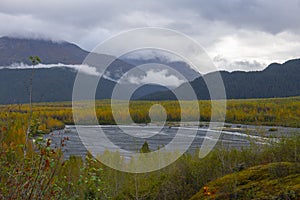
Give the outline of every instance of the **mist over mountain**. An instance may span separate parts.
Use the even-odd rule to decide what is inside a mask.
[[[31,64],[28,57],[34,55],[39,56],[44,64],[55,64],[59,63],[68,64],[81,64],[84,59],[88,54],[89,52],[86,51],[77,46],[77,45],[66,42],[55,42],[50,40],[34,39],[29,39],[6,37],[2,37],[0,40],[0,66],[7,66],[12,64],[17,63]]]
[[[182,61],[175,61],[159,58],[161,57],[153,57],[155,58],[147,59],[148,58],[143,59],[139,58],[140,59],[126,58],[120,58],[124,61],[130,64],[137,66],[149,63],[155,63],[164,65],[168,66],[172,68],[184,76],[187,81],[192,81],[201,75],[198,72],[192,68],[186,63]]]
[[[29,96],[29,82],[32,71],[32,67],[28,57],[34,55],[41,57],[42,63],[36,66],[34,70],[33,89],[33,101],[37,102],[52,101],[71,101],[73,86],[78,69],[86,73],[92,79],[101,74],[103,75],[98,84],[96,95],[96,99],[110,99],[114,88],[120,78],[127,72],[136,66],[108,55],[102,55],[88,52],[73,44],[66,42],[58,42],[47,40],[37,39],[23,39],[19,38],[1,37],[0,42],[0,103],[4,104],[15,103],[24,103],[28,102]],[[150,93],[167,90],[166,88],[156,84],[147,84],[134,93],[133,98],[139,98]],[[102,67],[97,66],[97,60],[114,60],[108,67],[105,72],[101,71]],[[148,75],[148,71],[137,70],[136,74],[132,74],[131,77],[136,77],[140,78]],[[81,66],[88,54],[92,64],[94,62],[97,67],[91,66]],[[125,91],[133,86],[133,83],[128,80],[122,84]]]
[[[2,37],[0,40],[0,66],[9,66],[13,65],[15,66],[21,63],[27,65],[31,64],[28,58],[30,56],[35,55],[40,57],[42,61],[42,64],[60,64],[58,65],[65,64],[66,66],[73,65],[80,65],[85,62],[83,61],[88,55],[97,61],[97,60],[105,59],[106,56],[111,59],[115,59],[114,61],[108,68],[105,75],[112,79],[117,80],[123,75],[127,72],[135,67],[135,66],[145,64],[150,62],[167,65],[173,68],[183,75],[189,81],[191,81],[200,75],[184,62],[170,62],[157,58],[149,60],[150,59],[128,59],[124,58],[120,59],[114,58],[109,55],[100,55],[95,53],[91,53],[85,50],[74,44],[63,41],[59,42],[49,40],[37,39],[16,38],[8,37]]]
[[[173,91],[184,93],[187,84],[191,85],[197,95],[197,99],[210,99],[209,91],[204,80],[214,78],[216,73],[220,73],[224,83],[227,99],[236,99],[259,98],[287,97],[300,95],[300,59],[293,59],[282,64],[274,63],[268,66],[263,71],[245,72],[241,71],[229,72],[226,71],[214,72],[204,75],[194,80],[189,83],[184,83]],[[141,99],[148,100],[171,100],[175,98],[172,91],[163,91],[143,96]],[[189,97],[185,98],[189,100]]]
[[[33,87],[33,99],[35,102],[68,101],[72,101],[72,91],[77,72],[89,52],[82,49],[76,45],[66,42],[56,42],[48,40],[25,39],[5,37],[1,37],[0,42],[0,104],[20,103],[24,103],[28,102],[29,89],[29,82],[32,71],[28,57],[32,55],[38,55],[42,60],[42,64],[37,66],[34,72]],[[121,83],[124,93],[129,92],[130,88],[136,87],[136,84],[143,85],[133,94],[132,99],[156,100],[161,100],[176,99],[171,90],[184,94],[187,84],[191,84],[197,96],[197,99],[211,99],[205,83],[203,77],[208,78],[214,75],[215,71],[201,76],[187,64],[181,61],[171,61],[156,57],[152,58],[127,58],[115,59],[107,69],[100,80],[95,97],[98,99],[110,99],[115,86],[122,76],[139,65],[150,63],[157,63],[169,66],[180,73],[189,83],[185,82],[181,79],[159,67],[154,71],[148,70],[138,70],[131,74]],[[227,98],[231,99],[250,98],[258,98],[281,97],[296,96],[300,95],[300,59],[294,59],[281,64],[275,63],[269,65],[264,71],[246,72],[239,71],[233,72],[220,71],[226,91]],[[87,75],[92,79],[103,72],[98,69],[89,66]],[[89,54],[96,60],[99,59],[113,59],[110,55]],[[163,83],[170,84],[170,89],[159,84]],[[150,80],[157,80],[157,84],[153,84]],[[189,99],[188,95],[185,99]],[[19,66],[21,62],[23,65]]]

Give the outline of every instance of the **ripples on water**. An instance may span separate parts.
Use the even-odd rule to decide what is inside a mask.
[[[115,145],[119,147],[124,150],[136,152],[141,148],[146,140],[151,150],[155,150],[166,145],[171,142],[177,133],[178,129],[182,129],[187,136],[183,137],[188,137],[188,132],[197,130],[197,134],[194,139],[192,144],[188,150],[189,152],[193,152],[200,147],[205,137],[211,140],[216,140],[216,138],[208,138],[206,135],[206,131],[215,131],[202,128],[192,127],[194,126],[186,127],[163,127],[163,128],[156,126],[122,126],[122,129],[127,132],[132,133],[140,137],[134,137],[125,133],[117,126],[101,126],[103,131],[108,139]],[[69,158],[72,155],[81,156],[85,156],[87,152],[86,148],[84,147],[76,130],[75,126],[67,126],[65,130],[54,131],[48,135],[52,140],[52,147],[59,147],[60,145],[61,138],[68,137],[68,141],[65,141],[66,145],[62,147],[64,154],[65,158]],[[246,147],[250,144],[249,140],[249,136],[245,134],[237,132],[233,132],[223,131],[219,139],[218,144],[226,148],[230,148],[234,147],[237,148]],[[83,128],[92,136],[97,133],[98,126],[87,126]],[[261,137],[255,136],[250,136],[254,139],[262,139]],[[178,144],[179,149],[182,144]],[[108,146],[104,148],[112,148]]]

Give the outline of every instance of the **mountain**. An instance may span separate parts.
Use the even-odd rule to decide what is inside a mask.
[[[27,57],[34,55],[39,56],[44,64],[55,64],[59,63],[68,64],[81,64],[84,59],[88,54],[89,52],[82,49],[76,45],[66,42],[54,42],[50,40],[34,39],[29,39],[5,37],[0,37],[0,66],[7,66],[16,63],[20,63],[31,64]]]
[[[75,70],[63,67],[53,67],[55,68],[43,69],[35,69],[33,81],[33,96],[32,98],[34,102],[47,102],[68,101],[72,101],[72,96],[73,86],[77,73]],[[29,97],[29,92],[30,78],[32,73],[32,69],[24,69],[20,70],[10,69],[0,69],[0,104],[9,104],[28,103]],[[116,82],[103,78],[101,78],[98,83],[97,89],[95,95],[96,99],[110,99],[112,95],[112,92],[116,84]],[[161,86],[148,84],[150,85],[144,85],[134,92],[132,99],[138,99],[145,95],[158,91],[164,91],[167,89]],[[122,85],[122,92],[127,93],[133,85],[129,84]],[[87,75],[88,80],[98,78],[95,76]]]
[[[227,99],[265,98],[279,97],[300,96],[300,59],[293,59],[281,64],[276,63],[270,64],[267,68],[262,71],[248,72],[244,72],[240,71],[232,72],[221,71],[219,72],[223,80],[226,92]],[[205,83],[204,79],[211,79],[218,72],[212,72],[196,79],[190,82],[189,83],[184,83],[174,90],[177,93],[184,93],[187,86],[187,84],[191,85],[197,95],[197,99],[210,99],[209,93]],[[139,99],[148,100],[174,100],[175,97],[172,91],[163,91],[159,92],[156,92],[152,94],[146,95]],[[189,100],[189,97],[185,98]]]
[[[46,40],[22,39],[18,38],[2,37],[0,41],[0,104],[19,103],[24,103],[28,102],[29,96],[29,82],[32,71],[31,66],[28,70],[26,65],[21,69],[13,69],[5,66],[18,65],[18,63],[31,64],[28,57],[32,55],[36,55],[40,57],[44,65],[51,64],[52,68],[37,68],[34,70],[33,89],[33,101],[37,102],[62,101],[71,101],[73,86],[77,72],[74,68],[62,66],[81,64],[88,54],[93,62],[99,59],[114,59],[114,57],[108,55],[90,54],[76,45],[66,42],[57,42]],[[96,99],[107,99],[111,98],[112,92],[118,79],[125,73],[136,66],[119,59],[115,59],[110,65],[107,70],[104,77],[100,79],[96,94]],[[139,98],[150,93],[167,90],[166,88],[158,85],[148,84],[134,92],[133,98]],[[131,82],[123,85],[124,91],[128,88],[132,88]],[[97,77],[90,75],[91,79]],[[55,67],[59,63],[60,67]]]
[[[155,58],[147,59],[138,58],[140,59],[127,58],[120,58],[124,61],[135,66],[136,66],[144,64],[153,63],[160,64],[168,66],[172,68],[184,76],[187,81],[192,81],[201,75],[196,71],[192,68],[186,63],[182,61],[168,61],[167,59],[163,59],[158,57],[153,57]]]
[[[34,73],[33,84],[33,101],[36,102],[71,101],[72,97],[72,93],[74,81],[76,77],[76,71],[68,68],[51,68],[49,69],[36,69]],[[0,72],[0,100],[1,104],[20,103],[24,103],[28,102],[29,96],[29,81],[31,76],[32,70],[30,69],[14,70],[16,69],[2,69]],[[97,97],[100,99],[109,97],[109,89],[113,88],[114,84],[112,81],[105,79],[101,79],[99,85],[102,86],[98,88]]]
[[[40,57],[43,64],[57,64],[59,63],[67,65],[79,65],[83,63],[85,58],[91,53],[87,51],[74,44],[63,41],[61,42],[57,42],[49,40],[39,39],[31,39],[4,37],[0,37],[0,66],[9,66],[14,64],[23,63],[28,65],[32,65],[28,57],[35,55]],[[108,71],[109,71],[113,79],[120,77],[119,72],[125,72],[133,68],[135,66],[118,59],[116,59],[109,67]],[[93,59],[98,59],[113,58],[108,55],[90,54]],[[118,76],[114,76],[118,74]]]
[[[28,94],[29,82],[32,71],[25,66],[24,69],[11,69],[2,66],[9,66],[16,63],[21,63],[30,64],[28,56],[35,55],[39,56],[45,65],[49,64],[54,65],[50,68],[36,68],[34,72],[33,87],[33,99],[35,102],[56,101],[71,101],[72,91],[77,70],[69,65],[81,64],[88,54],[96,61],[100,58],[103,59],[115,58],[109,55],[90,54],[76,45],[66,42],[56,42],[48,40],[18,39],[20,38],[1,37],[0,42],[0,82],[0,104],[19,103],[24,103],[28,102]],[[227,99],[283,97],[294,96],[300,95],[300,59],[294,59],[286,62],[282,64],[274,63],[270,65],[263,71],[249,72],[232,72],[220,71],[226,91]],[[199,77],[197,73],[184,62],[174,62],[162,60],[160,58],[144,59],[135,59],[121,58],[114,61],[108,68],[98,85],[96,96],[97,99],[107,99],[111,98],[113,90],[117,82],[125,73],[139,65],[151,62],[169,65],[183,75],[190,82],[182,84],[173,90],[185,95],[187,85],[190,84],[194,90],[198,99],[209,99],[210,97],[203,78],[208,79],[214,76],[216,71]],[[132,95],[132,99],[157,100],[161,100],[176,99],[172,91],[158,84],[146,84],[141,87]],[[127,94],[131,88],[137,87],[134,82],[127,81],[121,84],[123,94]],[[140,78],[147,76],[147,71],[140,70],[133,73],[134,78]],[[52,67],[59,63],[63,63],[58,67]],[[91,79],[97,76],[89,75]],[[187,95],[184,99],[191,99]]]
[[[85,58],[90,52],[87,51],[74,44],[63,41],[59,42],[49,40],[39,39],[13,38],[11,37],[0,37],[0,66],[9,66],[18,63],[23,63],[29,65],[31,64],[28,58],[30,56],[35,55],[40,57],[43,64],[57,64],[59,63],[68,65],[81,64],[83,63]],[[125,73],[134,68],[135,66],[147,63],[149,63],[152,60],[147,59],[116,59],[109,67],[106,74],[112,79],[117,80]],[[198,73],[190,67],[184,62],[169,62],[163,61],[158,58],[152,59],[156,63],[166,64],[171,67],[178,71],[190,81],[198,77]],[[95,59],[103,59],[104,56],[111,57],[110,55],[101,55],[92,53],[89,55]],[[141,71],[139,75],[146,75]]]
[[[88,64],[98,66],[98,73],[104,73],[99,66],[99,60],[115,59],[106,70],[98,85],[101,85],[102,88],[98,87],[96,95],[97,99],[111,99],[112,91],[119,79],[127,72],[139,65],[149,63],[150,59],[116,59],[109,55],[91,53],[74,44],[63,41],[59,42],[41,39],[27,39],[23,38],[1,37],[0,42],[0,104],[15,103],[24,103],[28,102],[28,92],[31,69],[27,69],[30,65],[29,56],[36,55],[41,58],[43,66],[35,68],[34,73],[33,100],[37,102],[46,101],[70,101],[71,99],[73,85],[76,75],[75,65],[79,65],[83,63],[85,58],[89,56]],[[198,77],[198,73],[190,67],[185,62],[167,62],[155,57],[152,61],[158,63],[165,64],[172,67],[185,77],[187,81],[191,81]],[[131,98],[136,99],[149,94],[161,91],[167,91],[168,89],[157,84],[146,84],[138,89]],[[123,83],[122,92],[129,92],[129,89],[135,87],[137,83],[130,82],[130,78],[142,78],[147,76],[148,71],[138,70],[134,70],[133,74],[128,78],[127,82]],[[19,69],[20,63],[26,64]],[[154,73],[158,73],[163,69],[159,69]],[[172,73],[169,71],[166,77]],[[91,73],[97,73],[95,70]],[[91,74],[90,78],[94,78]]]

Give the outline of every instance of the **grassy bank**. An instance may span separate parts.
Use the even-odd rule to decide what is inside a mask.
[[[295,97],[291,98],[263,99],[235,100],[227,100],[226,122],[241,124],[266,125],[275,126],[300,127],[300,97]],[[167,121],[172,122],[181,121],[181,113],[188,117],[184,120],[191,121],[198,121],[198,111],[191,106],[181,110],[178,101],[162,101],[158,102],[148,101],[132,101],[130,104],[130,116],[126,115],[125,102],[119,101],[118,106],[118,117],[122,118],[124,123],[129,122],[130,117],[137,123],[150,123],[149,110],[153,104],[160,104],[166,109],[167,117]],[[48,132],[52,129],[57,129],[62,127],[66,124],[73,124],[72,106],[71,102],[62,102],[58,103],[38,103],[33,105],[33,118],[41,123],[40,129],[43,131]],[[12,119],[26,119],[28,115],[29,106],[25,104],[23,105],[6,105],[0,106],[0,118],[2,121],[8,117]],[[99,123],[102,124],[114,124],[115,122],[112,113],[109,100],[100,100],[96,102],[96,111]],[[211,105],[210,101],[199,101],[200,113],[200,121],[209,121],[211,116]],[[161,115],[160,111],[154,111],[154,115],[160,116]],[[85,114],[82,112],[82,118],[86,118]],[[189,105],[189,101],[185,104]]]
[[[120,172],[109,168],[88,156],[84,163],[81,158],[74,157],[66,161],[62,159],[62,153],[59,148],[54,149],[50,148],[51,141],[40,139],[34,143],[30,141],[27,146],[27,154],[24,155],[25,138],[28,119],[28,105],[8,105],[0,107],[0,166],[0,199],[188,199],[200,191],[194,198],[207,198],[203,193],[203,187],[210,187],[220,199],[234,196],[252,198],[268,197],[266,192],[273,191],[272,197],[279,199],[286,194],[290,198],[300,199],[300,194],[297,184],[299,178],[300,146],[300,135],[290,138],[283,138],[267,145],[257,144],[253,141],[250,147],[238,150],[234,149],[226,149],[221,146],[213,151],[203,159],[199,159],[198,154],[186,154],[170,166],[155,172],[144,174],[132,174]],[[227,121],[237,123],[278,125],[299,127],[300,98],[246,100],[228,100]],[[71,102],[63,103],[44,103],[34,104],[32,121],[30,130],[31,136],[41,135],[55,129],[60,129],[66,124],[73,124]],[[167,108],[170,121],[178,121],[178,106],[176,102],[164,101],[166,102],[134,102],[130,105],[131,115],[141,122],[147,121],[147,109],[154,103],[160,103]],[[113,123],[108,101],[97,101],[97,113],[99,120],[103,123]],[[202,120],[209,119],[210,105],[209,101],[200,101]],[[69,138],[65,137],[61,139],[61,146],[65,145]],[[255,176],[256,172],[259,176]]]

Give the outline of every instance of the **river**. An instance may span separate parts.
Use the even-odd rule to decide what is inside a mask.
[[[201,147],[201,146],[205,137],[210,140],[216,140],[218,146],[222,145],[225,148],[242,148],[249,147],[251,141],[261,144],[265,144],[269,141],[276,141],[269,136],[278,136],[283,134],[290,135],[293,133],[300,133],[299,129],[294,128],[276,127],[274,132],[274,127],[262,126],[256,126],[228,124],[221,128],[223,129],[219,138],[209,137],[207,136],[207,132],[213,133],[217,130],[210,130],[205,126],[200,127],[190,124],[183,127],[169,126],[162,127],[154,125],[147,125],[143,126],[139,125],[123,126],[109,125],[101,125],[101,128],[109,140],[115,145],[124,150],[136,152],[140,149],[146,140],[151,150],[155,150],[166,145],[171,142],[180,129],[182,131],[188,136],[191,131],[196,131],[197,133],[192,143],[187,151],[192,152]],[[52,142],[51,146],[54,148],[62,148],[65,158],[67,159],[72,155],[84,157],[87,153],[87,149],[83,144],[76,130],[75,126],[66,126],[64,130],[57,130],[52,132],[45,137],[51,138]],[[88,134],[92,137],[96,134],[99,126],[81,126],[85,131]],[[68,138],[64,143],[66,144],[62,147],[60,143],[63,138]],[[134,137],[125,133],[124,130],[128,133],[132,133],[137,135],[140,137]],[[104,144],[105,148],[109,149],[114,147],[108,146]],[[180,141],[177,146],[179,147],[183,145]],[[92,146],[88,148],[94,148]]]

